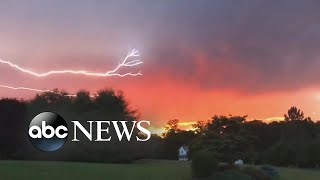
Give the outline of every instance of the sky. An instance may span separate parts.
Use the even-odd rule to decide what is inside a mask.
[[[73,69],[85,69],[91,71],[104,72],[113,68],[122,60],[128,51],[134,48],[138,49],[144,64],[138,67],[121,69],[125,72],[141,70],[144,75],[135,77],[90,77],[78,75],[55,75],[47,77],[34,77],[11,68],[0,63],[0,84],[41,89],[50,89],[57,88],[66,90],[72,93],[80,89],[86,89],[93,93],[100,89],[108,87],[122,90],[133,108],[138,109],[143,119],[150,120],[155,128],[163,126],[168,120],[176,118],[183,122],[194,122],[200,120],[207,120],[215,114],[222,115],[249,115],[248,119],[261,119],[267,121],[282,119],[284,113],[292,106],[297,106],[315,120],[320,119],[320,20],[320,2],[316,0],[256,1],[209,0],[197,1],[190,0],[164,1],[135,0],[127,1],[86,1],[82,0],[72,1],[22,1],[9,0],[0,2],[0,59],[9,61],[36,72],[45,72],[50,70]],[[10,90],[0,87],[0,97],[31,98],[35,92]]]

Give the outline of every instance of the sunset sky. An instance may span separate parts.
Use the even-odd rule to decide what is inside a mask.
[[[137,48],[144,63],[138,68],[121,69],[125,72],[141,70],[144,75],[136,77],[90,77],[78,75],[55,75],[47,77],[34,77],[11,68],[0,63],[0,84],[45,89],[59,88],[73,93],[80,89],[86,89],[93,93],[100,89],[107,87],[123,90],[132,107],[139,109],[143,119],[152,121],[152,127],[161,127],[170,119],[177,118],[184,122],[192,122],[200,120],[207,120],[214,114],[229,115],[249,115],[248,119],[279,120],[291,105],[298,106],[309,116],[316,120],[320,119],[320,1],[289,0],[291,3],[276,1],[234,1],[230,0],[210,1],[195,1],[191,0],[179,1],[97,1],[13,1],[0,1],[0,59],[10,61],[37,72],[66,69],[83,69],[100,72],[104,72],[116,66],[130,49]],[[0,87],[0,97],[29,98],[35,96],[35,92],[25,91],[15,91]]]

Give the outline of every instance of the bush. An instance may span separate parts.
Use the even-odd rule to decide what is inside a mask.
[[[214,158],[213,154],[208,151],[200,151],[196,153],[195,153],[193,157],[191,165],[192,173],[193,177],[199,178],[203,178],[211,176],[213,173],[214,172],[217,170],[218,164],[217,160]]]
[[[279,178],[279,172],[274,168],[270,166],[262,166],[261,169],[263,173],[272,178],[275,179]]]
[[[270,179],[272,178],[267,175],[262,171],[258,169],[251,167],[246,167],[241,171],[244,173],[252,177],[252,179],[259,180],[272,180]]]
[[[239,170],[239,167],[231,163],[226,163],[228,164],[223,164],[219,165],[218,170],[220,172],[228,171],[233,170]]]

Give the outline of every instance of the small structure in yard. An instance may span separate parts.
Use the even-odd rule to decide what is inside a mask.
[[[179,161],[188,161],[188,146],[185,145],[181,146],[178,150],[178,157]]]
[[[240,160],[237,160],[233,163],[238,166],[243,165],[243,160],[239,159]]]

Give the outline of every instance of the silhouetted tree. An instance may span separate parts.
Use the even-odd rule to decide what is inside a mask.
[[[173,120],[169,120],[166,125],[165,127],[165,131],[174,131],[175,132],[179,130],[178,127],[179,120],[177,119],[171,119]]]
[[[84,90],[80,91],[74,96],[68,96],[68,92],[60,91],[56,89],[52,92],[47,92],[36,95],[35,98],[25,102],[12,99],[2,99],[0,102],[0,116],[3,123],[0,127],[0,134],[3,139],[1,147],[7,147],[0,149],[0,154],[4,158],[10,158],[15,151],[19,149],[24,152],[18,159],[32,159],[76,161],[111,162],[129,162],[144,155],[140,152],[139,145],[136,141],[128,142],[124,141],[120,142],[116,141],[115,130],[110,126],[108,135],[113,136],[112,142],[104,143],[98,143],[92,142],[88,143],[89,140],[80,132],[77,137],[82,141],[75,143],[69,140],[62,149],[49,155],[38,151],[28,142],[27,130],[30,120],[36,115],[45,111],[51,111],[60,114],[66,121],[69,128],[69,132],[73,132],[72,120],[80,120],[86,129],[89,124],[85,121],[94,120],[126,120],[129,130],[133,125],[129,123],[134,120],[138,120],[138,112],[129,108],[129,105],[121,91],[116,92],[111,89],[105,89],[98,92],[97,96],[90,96],[89,92]],[[94,126],[92,135],[96,136],[96,129]],[[132,138],[138,133],[138,130],[134,130]],[[27,144],[25,149],[20,142]]]
[[[26,106],[25,102],[14,99],[0,99],[0,115],[1,119],[0,134],[0,158],[5,159],[10,159],[17,158],[17,154],[21,153],[22,148],[26,146],[26,139],[25,132],[27,128],[26,125]]]
[[[297,108],[298,107],[292,106],[288,111],[288,113],[284,115],[285,119],[285,121],[301,120],[304,120],[305,119],[304,114],[304,112]]]

